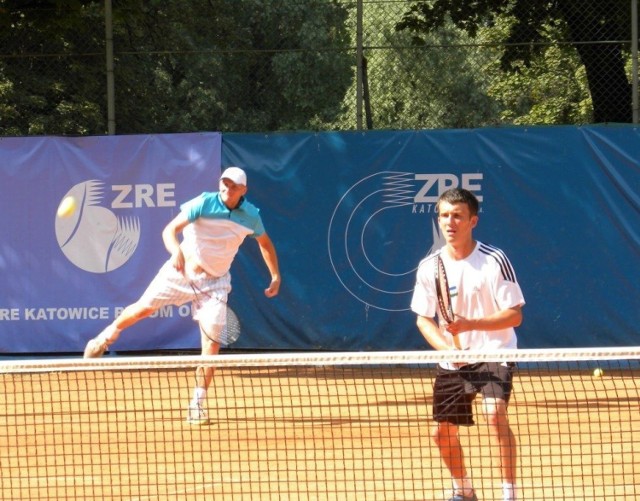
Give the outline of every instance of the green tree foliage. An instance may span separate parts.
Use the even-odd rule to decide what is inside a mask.
[[[466,41],[463,33],[443,29],[429,35],[428,46],[417,50],[407,47],[406,35],[395,33],[396,48],[377,52],[368,65],[373,66],[380,57],[384,58],[386,63],[377,65],[381,70],[393,68],[383,79],[380,75],[371,82],[372,109],[375,127],[408,129],[433,128],[460,128],[495,124],[499,109],[488,95],[486,82],[481,72],[477,71],[486,54],[470,54],[469,48],[464,45]]]
[[[350,45],[350,36],[345,26],[346,8],[331,0],[306,0],[300,3],[283,0],[113,0],[113,38],[115,59],[116,121],[118,133],[184,132],[201,130],[256,131],[312,128],[318,122],[329,122],[342,111],[341,103],[353,76],[352,59],[344,49]],[[4,53],[0,63],[0,134],[100,134],[106,132],[106,84],[103,0],[0,0],[0,44]],[[67,67],[63,73],[54,69],[61,60]]]
[[[399,30],[407,30],[414,35],[414,43],[423,44],[425,35],[443,26],[449,19],[458,27],[475,37],[483,27],[492,25],[501,17],[510,16],[514,19],[506,38],[507,47],[501,59],[502,68],[517,72],[531,65],[548,46],[538,43],[547,40],[547,29],[552,26],[563,40],[573,45],[584,67],[593,106],[593,121],[598,122],[631,122],[631,89],[625,70],[623,47],[620,41],[630,39],[630,9],[617,0],[558,0],[553,2],[528,0],[431,0],[415,2],[398,25]]]
[[[396,30],[396,25],[401,18],[407,4],[403,2],[386,2],[364,1],[364,58],[363,64],[365,76],[364,87],[365,104],[363,108],[364,119],[363,124],[366,128],[387,129],[460,128],[495,124],[499,122],[499,109],[495,100],[488,95],[488,83],[480,68],[494,60],[496,51],[477,50],[471,46],[473,40],[465,33],[448,22],[442,27],[426,35],[421,44],[412,46],[411,33]],[[357,121],[355,106],[351,103],[348,110],[334,126],[338,129],[354,128]],[[356,96],[356,84],[355,79],[347,96]]]
[[[0,67],[0,133],[4,135],[30,135],[63,133],[80,134],[103,132],[105,120],[101,108],[105,96],[104,73],[104,58],[100,69],[92,63],[92,53],[99,49],[104,37],[104,28],[100,30],[101,40],[95,44],[94,30],[102,21],[101,13],[86,11],[82,2],[73,1],[73,9],[58,8],[56,2],[38,1],[3,0],[0,4],[0,47],[9,57],[3,57]],[[61,75],[55,70],[61,63],[61,54],[69,54],[64,59],[65,72]]]
[[[128,132],[126,123],[139,130],[142,116],[149,132],[170,132],[190,130],[260,131],[311,128],[314,122],[330,120],[341,111],[339,106],[352,77],[352,60],[339,51],[324,51],[317,48],[343,48],[349,45],[349,34],[344,25],[346,10],[331,2],[313,0],[302,3],[258,0],[195,2],[191,0],[176,0],[169,2],[156,2],[134,18],[121,10],[116,41],[119,58],[116,85],[118,90],[119,132]],[[162,107],[147,108],[149,102],[162,103]],[[132,101],[126,96],[146,94]],[[142,19],[144,29],[137,29]]]
[[[583,124],[593,122],[592,105],[585,72],[577,53],[572,46],[549,43],[545,43],[543,48],[525,64],[521,61],[514,61],[510,70],[505,71],[499,55],[491,59],[480,70],[488,82],[488,95],[495,100],[501,110],[499,119],[500,123],[520,125]],[[480,28],[477,34],[477,39],[488,46],[501,47],[500,54],[505,50],[504,41],[508,35],[511,25],[516,21],[511,17],[506,15],[497,19],[491,27]],[[546,25],[543,29],[547,40],[557,40],[559,36],[556,28]]]
[[[628,40],[629,6],[617,0],[481,0],[363,1],[364,90],[362,108],[356,108],[356,0],[113,0],[113,27],[116,133],[158,133],[212,130],[244,132],[294,130],[345,130],[357,128],[357,111],[362,109],[365,128],[383,129],[458,128],[506,124],[577,124],[602,121],[630,121],[629,53],[623,53],[621,40]],[[0,135],[59,134],[78,135],[107,133],[107,86],[104,0],[0,0]]]

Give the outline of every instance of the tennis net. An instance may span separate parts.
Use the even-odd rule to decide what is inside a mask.
[[[640,457],[637,444],[640,433],[640,394],[638,386],[640,348],[615,348],[586,350],[513,350],[490,353],[464,352],[399,352],[224,354],[214,357],[180,356],[127,357],[111,356],[96,360],[60,359],[0,361],[3,401],[0,410],[0,499],[214,499],[421,500],[448,499],[453,485],[430,435],[433,377],[440,361],[517,363],[508,417],[517,440],[519,500],[640,499]],[[480,500],[502,500],[500,461],[478,398],[474,404],[475,426],[459,428],[470,478]],[[195,381],[194,370],[200,363],[215,367],[215,377],[207,399],[209,426],[190,426],[185,417]]]

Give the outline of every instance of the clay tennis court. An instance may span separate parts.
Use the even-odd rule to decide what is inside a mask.
[[[0,413],[1,499],[116,499],[139,500],[198,499],[441,500],[449,493],[450,481],[429,438],[433,366],[318,366],[314,367],[219,368],[216,377],[217,389],[208,397],[212,424],[196,428],[185,423],[185,408],[192,392],[193,369],[102,371],[68,371],[1,375],[4,399]],[[511,422],[519,441],[520,500],[583,499],[637,499],[640,494],[640,473],[634,441],[640,436],[639,397],[635,370],[607,370],[603,378],[594,378],[585,368],[568,371],[518,370],[510,412]],[[501,500],[499,471],[482,416],[476,419],[477,425],[461,433],[479,500]]]

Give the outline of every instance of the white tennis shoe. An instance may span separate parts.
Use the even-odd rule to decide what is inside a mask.
[[[209,424],[209,419],[207,410],[203,408],[200,404],[190,404],[188,409],[187,418],[187,423],[193,425],[200,426]]]
[[[97,337],[90,340],[87,344],[84,351],[84,358],[98,358],[102,356],[108,349],[108,344],[104,341],[101,340]]]

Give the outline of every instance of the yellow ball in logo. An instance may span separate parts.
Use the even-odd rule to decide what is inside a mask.
[[[62,201],[59,206],[57,210],[57,216],[61,218],[67,218],[71,216],[75,212],[77,205],[75,198],[72,196],[66,196]]]

